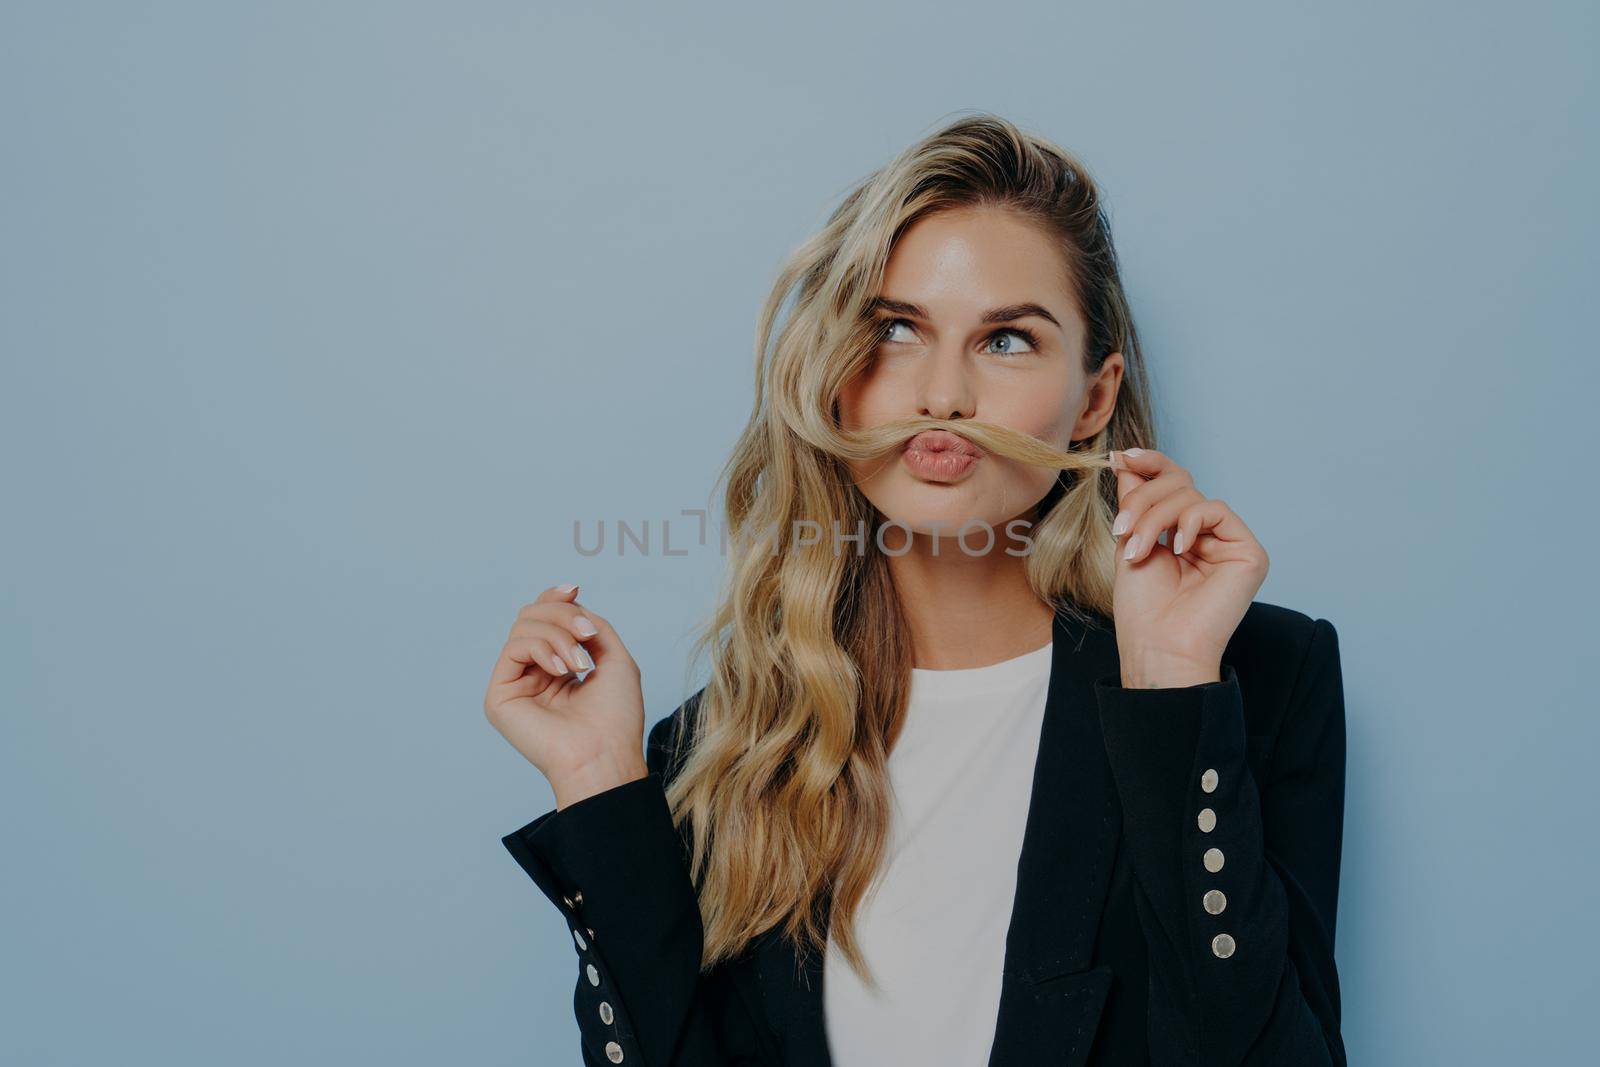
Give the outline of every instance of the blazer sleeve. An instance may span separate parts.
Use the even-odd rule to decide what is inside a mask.
[[[741,1067],[766,1063],[753,1018],[721,967],[701,975],[703,927],[689,868],[686,837],[675,828],[665,794],[669,760],[667,732],[678,716],[668,716],[651,729],[646,754],[648,775],[545,813],[502,839],[505,848],[566,920],[578,967],[574,1003],[585,1067],[624,1063],[642,1067]]]
[[[1097,679],[1095,689],[1108,756],[1122,805],[1150,964],[1148,1031],[1153,1062],[1189,1065],[1345,1065],[1334,942],[1342,837],[1345,766],[1345,718],[1337,633],[1326,619],[1313,623],[1270,761],[1258,782],[1246,761],[1247,735],[1238,676],[1227,662],[1217,683],[1159,689],[1125,689],[1114,676]]]

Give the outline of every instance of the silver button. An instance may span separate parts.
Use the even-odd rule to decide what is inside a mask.
[[[599,1014],[603,1022],[607,1024],[612,1024],[614,1017],[613,1009],[610,1004],[603,1000],[599,1005]]]
[[[1225,933],[1219,933],[1212,940],[1211,945],[1214,955],[1220,958],[1228,958],[1234,953],[1236,945],[1232,936]]]
[[[581,891],[575,891],[574,896],[574,907],[581,908],[583,904],[583,895]]]
[[[622,1048],[616,1041],[607,1042],[606,1049],[606,1055],[612,1062],[617,1063],[623,1062],[624,1054]]]
[[[1203,897],[1203,907],[1209,914],[1216,915],[1222,913],[1226,906],[1226,897],[1222,891],[1213,889],[1206,892]]]
[[[592,928],[587,928],[586,926],[586,930],[591,940],[595,939],[594,938],[594,932]]]
[[[1198,814],[1197,821],[1200,830],[1207,833],[1211,832],[1215,827],[1216,823],[1216,815],[1213,809],[1209,808],[1202,808]]]
[[[1209,793],[1214,792],[1218,784],[1218,772],[1213,768],[1208,768],[1203,773],[1201,777],[1201,787],[1204,792]]]
[[[569,896],[563,895],[562,899],[568,909],[572,909],[574,905],[573,899]]]
[[[600,977],[598,972],[594,965],[591,963],[586,965],[586,974],[591,985],[598,986],[600,983]]]
[[[1224,862],[1224,856],[1220,849],[1214,847],[1206,850],[1203,856],[1203,862],[1207,872],[1216,873],[1222,869]]]
[[[575,928],[572,932],[577,946],[580,950],[585,949],[588,947],[581,933],[580,934]]]

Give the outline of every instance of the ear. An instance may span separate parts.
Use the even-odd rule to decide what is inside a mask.
[[[1079,413],[1071,434],[1072,440],[1081,440],[1094,437],[1107,425],[1113,416],[1125,367],[1124,358],[1121,351],[1109,353],[1094,377],[1090,380],[1083,410]]]

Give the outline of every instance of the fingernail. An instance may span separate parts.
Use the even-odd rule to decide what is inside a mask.
[[[1131,516],[1126,511],[1119,511],[1112,528],[1112,533],[1114,537],[1118,537],[1127,531],[1131,523]]]
[[[1122,557],[1123,560],[1131,560],[1137,552],[1141,546],[1143,534],[1137,534],[1129,538],[1127,545]]]
[[[577,588],[576,584],[569,583],[557,586],[557,592],[564,595],[572,592]]]
[[[598,632],[596,626],[585,616],[579,615],[574,618],[574,627],[577,633],[584,637],[592,637]]]
[[[1143,453],[1143,449],[1135,447],[1123,450],[1122,454],[1126,456],[1137,456]]]
[[[576,657],[580,670],[587,671],[594,669],[594,662],[584,647],[578,646],[576,650]]]
[[[559,656],[552,655],[547,668],[555,675],[564,675],[568,673],[568,669],[565,663],[561,660]]]
[[[1182,530],[1178,530],[1174,535],[1173,539],[1172,548],[1174,555],[1181,555],[1183,548],[1183,544],[1184,534]]]

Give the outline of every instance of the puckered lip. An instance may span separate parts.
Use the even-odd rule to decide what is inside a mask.
[[[978,457],[983,455],[983,451],[971,442],[957,434],[948,431],[935,429],[924,431],[912,437],[905,445],[904,451],[943,452],[950,452]]]

